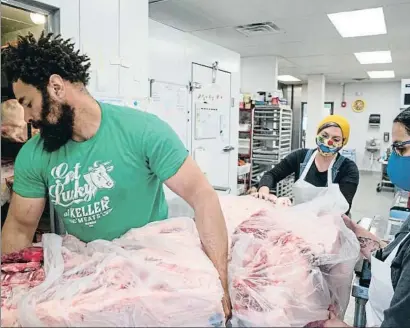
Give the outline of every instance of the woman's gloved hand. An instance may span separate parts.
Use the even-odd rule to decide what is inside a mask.
[[[261,199],[269,201],[276,204],[277,198],[275,195],[271,195],[268,187],[261,187],[257,192],[255,187],[253,192],[251,192],[251,196]]]

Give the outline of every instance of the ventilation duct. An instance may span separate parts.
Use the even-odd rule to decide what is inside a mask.
[[[272,22],[264,22],[262,23],[256,23],[245,25],[237,26],[236,29],[238,32],[248,37],[255,36],[267,35],[272,34],[277,34],[281,32],[281,29],[276,25]]]

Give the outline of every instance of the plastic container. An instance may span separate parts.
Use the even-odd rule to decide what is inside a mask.
[[[251,168],[251,164],[250,163],[240,166],[238,166],[237,173],[238,171],[238,176],[244,175],[249,173]]]

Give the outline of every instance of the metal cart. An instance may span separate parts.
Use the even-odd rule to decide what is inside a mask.
[[[371,278],[370,263],[366,260],[362,260],[355,266],[356,275],[355,279],[353,283],[352,291],[352,295],[355,299],[354,327],[366,327],[366,322],[365,307],[368,300],[368,292]],[[358,222],[359,225],[368,230],[380,238],[383,239],[386,233],[388,219],[380,216],[377,216],[373,218],[364,218]]]
[[[392,191],[394,190],[394,186],[391,182],[387,173],[387,170],[388,160],[386,160],[380,159],[379,162],[381,165],[381,181],[378,183],[377,188],[377,192],[380,192],[384,189],[382,188],[386,188]]]

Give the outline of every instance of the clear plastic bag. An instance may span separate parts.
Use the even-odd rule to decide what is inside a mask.
[[[167,199],[168,209],[168,217],[170,218],[183,217],[187,217],[194,218],[194,211],[188,203],[180,197],[173,197],[175,198]]]
[[[221,301],[223,296],[223,292],[216,269],[202,250],[200,241],[193,220],[189,218],[176,218],[150,224],[143,228],[131,230],[122,237],[111,242],[99,240],[86,244],[73,237],[68,235],[63,238],[53,234],[44,235],[43,241],[46,276],[44,283],[31,290],[19,304],[19,320],[22,326],[35,327],[138,327],[164,326],[193,327],[216,327],[224,325],[224,315]]]
[[[303,327],[311,322],[328,319],[328,307],[332,304],[341,318],[348,304],[355,263],[359,256],[360,247],[355,235],[345,225],[341,216],[345,210],[344,204],[335,202],[332,192],[323,193],[317,198],[309,202],[289,208],[277,208],[267,205],[252,214],[238,225],[232,237],[231,257],[229,266],[230,291],[233,309],[232,327]],[[244,202],[238,197],[236,211],[245,211],[241,206]],[[254,202],[248,198],[247,202]]]

